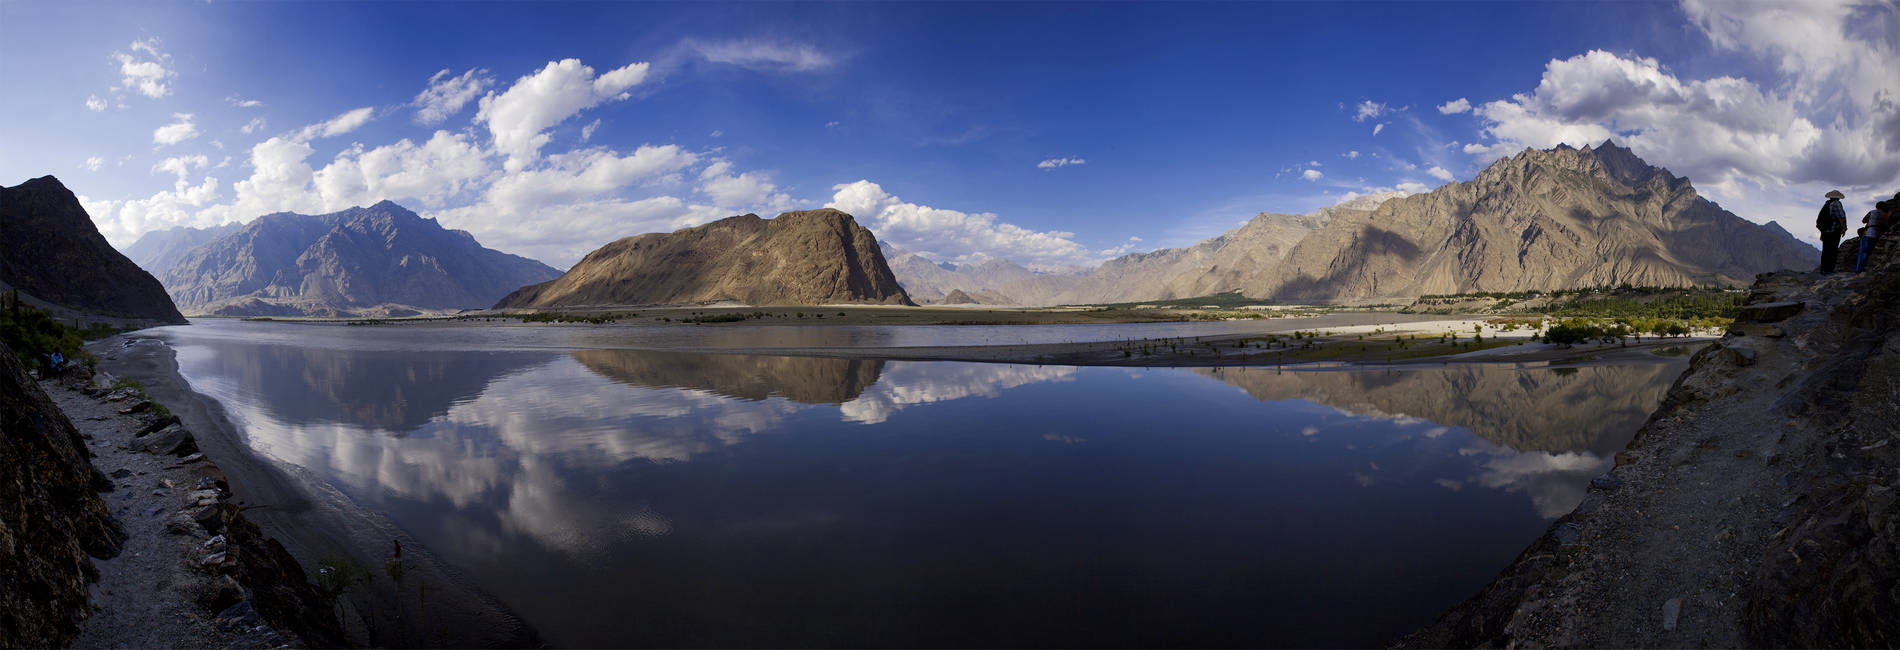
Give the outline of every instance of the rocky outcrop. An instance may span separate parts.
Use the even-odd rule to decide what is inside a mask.
[[[1900,468],[1900,297],[1900,268],[1889,245],[1881,247],[1877,266],[1864,275],[1785,272],[1764,275],[1754,283],[1743,313],[1722,340],[1698,353],[1612,469],[1595,480],[1578,509],[1560,519],[1482,592],[1400,643],[1409,647],[1682,647],[1693,646],[1836,647],[1892,646],[1900,636]]]
[[[129,259],[155,277],[161,277],[194,249],[242,229],[243,224],[231,223],[208,228],[178,227],[148,232],[122,251]]]
[[[980,301],[974,298],[960,289],[953,289],[938,302],[938,304],[952,305],[975,304],[981,304]]]
[[[1343,215],[1297,245],[1272,273],[1262,274],[1241,288],[1249,296],[1301,302],[1351,302],[1470,292],[1504,292],[1622,285],[1673,286],[1744,285],[1759,272],[1813,268],[1819,252],[1775,226],[1749,223],[1699,196],[1688,180],[1645,163],[1628,150],[1607,141],[1596,148],[1529,150],[1494,163],[1472,180],[1385,202],[1374,211]]]
[[[84,438],[31,378],[10,349],[0,343],[0,468],[0,544],[0,647],[64,647],[71,643],[88,611],[88,584],[99,577],[91,558],[115,557],[125,536],[94,489],[112,483],[93,468]]]
[[[173,297],[187,312],[237,316],[404,316],[427,310],[441,311],[485,307],[523,285],[547,281],[560,272],[536,261],[482,247],[468,232],[446,229],[390,201],[323,215],[280,213],[259,217],[237,231],[188,251],[160,277]]]
[[[519,289],[496,304],[495,308],[533,308],[668,304],[722,301],[736,301],[754,305],[808,305],[842,303],[912,304],[886,262],[874,235],[845,213],[832,209],[786,212],[768,221],[750,213],[671,233],[656,233],[623,238],[594,251],[556,280]]]
[[[0,260],[0,288],[9,287],[43,303],[70,310],[97,315],[171,323],[186,322],[158,281],[114,248],[101,235],[75,195],[52,176],[44,176],[10,188],[0,188]]]

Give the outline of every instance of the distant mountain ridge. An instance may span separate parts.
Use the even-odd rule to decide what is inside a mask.
[[[186,322],[158,281],[114,248],[102,236],[75,195],[57,179],[47,175],[10,188],[0,188],[0,287],[16,289],[27,297],[56,307],[97,315],[171,323]]]
[[[1108,303],[1175,299],[1238,291],[1249,297],[1284,302],[1358,303],[1465,292],[1567,289],[1625,284],[1658,286],[1745,285],[1759,272],[1814,266],[1819,252],[1776,225],[1751,223],[1698,196],[1689,181],[1643,162],[1628,149],[1607,141],[1595,147],[1528,150],[1494,163],[1470,181],[1448,184],[1422,194],[1391,193],[1361,197],[1305,215],[1260,214],[1241,227],[1192,246],[1121,256],[1082,274],[1035,274],[1007,260],[986,260],[980,273],[967,267],[947,268],[915,254],[892,250],[893,267],[906,288],[925,301],[936,301],[955,289],[986,303],[1028,305]]]
[[[886,261],[874,235],[850,215],[834,209],[786,212],[770,220],[751,213],[669,233],[653,233],[621,238],[590,253],[557,279],[519,289],[495,304],[495,308],[531,308],[638,305],[733,301],[754,305],[810,305],[836,303],[912,304]]]
[[[242,229],[243,224],[230,223],[207,228],[199,228],[183,226],[147,232],[122,252],[136,264],[156,277],[160,277],[193,249]]]
[[[393,202],[384,202],[317,216],[284,212],[262,216],[232,232],[184,252],[160,277],[176,302],[190,312],[220,315],[319,316],[401,316],[421,311],[484,308],[514,289],[558,277],[559,271],[537,261],[485,248],[465,231],[447,229]]]

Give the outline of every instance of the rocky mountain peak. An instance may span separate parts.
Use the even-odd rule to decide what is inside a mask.
[[[12,287],[33,298],[59,307],[100,315],[176,323],[185,322],[156,280],[111,246],[99,232],[77,197],[57,179],[49,175],[30,180],[10,188],[0,188],[0,253],[0,287]]]

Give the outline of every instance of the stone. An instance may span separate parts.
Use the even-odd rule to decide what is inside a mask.
[[[1553,528],[1551,532],[1552,539],[1561,545],[1567,546],[1576,543],[1581,535],[1582,525],[1574,521],[1572,522],[1566,522]]]
[[[1635,463],[1637,459],[1636,455],[1626,450],[1615,452],[1613,457],[1614,461],[1614,466],[1619,467]]]
[[[1605,491],[1613,491],[1623,486],[1624,482],[1621,478],[1607,472],[1595,478],[1591,481],[1590,486],[1593,489]]]
[[[215,489],[209,489],[205,490],[197,490],[188,494],[186,498],[191,507],[199,507],[212,505],[218,503],[221,497],[220,492]]]
[[[1785,331],[1780,327],[1761,323],[1737,321],[1729,327],[1728,333],[1732,335],[1777,338],[1785,336]]]
[[[159,417],[155,416],[151,416],[150,420],[145,423],[134,435],[135,438],[142,437],[163,429],[166,427],[178,424],[179,420],[174,416]]]
[[[140,399],[126,407],[118,410],[118,413],[124,415],[145,411],[150,409],[152,405],[149,400]]]
[[[1730,364],[1740,367],[1753,366],[1757,360],[1757,354],[1755,350],[1747,347],[1731,346],[1723,346],[1718,353]]]
[[[181,426],[173,425],[157,431],[136,444],[137,449],[152,453],[182,456],[194,453],[198,450],[194,438]]]
[[[177,535],[196,536],[204,530],[189,514],[180,512],[167,521],[165,529],[167,533]]]
[[[181,459],[180,463],[194,463],[203,460],[204,456],[202,453],[192,453]]]
[[[1799,314],[1805,307],[1805,301],[1783,301],[1746,305],[1740,308],[1736,317],[1736,321],[1747,321],[1763,323],[1778,322]]]
[[[1674,631],[1678,625],[1681,607],[1681,597],[1668,599],[1662,606],[1663,627],[1665,631]]]
[[[143,511],[142,515],[147,518],[154,517],[163,512],[164,508],[161,506],[152,506]]]
[[[113,471],[109,474],[109,476],[116,479],[121,478],[125,478],[130,476],[134,473],[128,469],[121,468]]]

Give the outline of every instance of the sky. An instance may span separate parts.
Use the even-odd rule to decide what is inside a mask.
[[[1039,268],[1083,267],[1123,253],[1190,244],[1232,228],[1259,212],[1305,212],[1373,191],[1417,192],[1470,178],[1490,163],[1528,147],[1595,144],[1610,138],[1692,182],[1703,195],[1752,222],[1772,221],[1813,242],[1811,217],[1827,189],[1843,189],[1855,214],[1900,188],[1900,1],[1709,2],[874,3],[219,2],[51,3],[3,0],[0,15],[0,186],[52,174],[76,193],[107,239],[122,249],[150,230],[248,221],[271,212],[324,213],[391,199],[496,248],[564,267],[617,237],[689,227],[731,215],[832,207],[850,212],[882,240],[940,261],[967,263],[1000,256]]]

